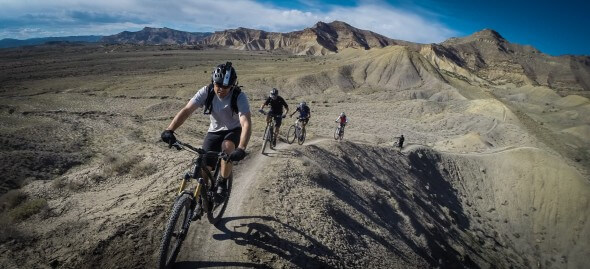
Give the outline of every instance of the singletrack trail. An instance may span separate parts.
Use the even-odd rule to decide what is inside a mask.
[[[271,216],[251,216],[245,215],[255,199],[253,189],[263,182],[258,182],[259,174],[273,158],[292,155],[291,149],[317,143],[327,140],[329,138],[317,138],[305,142],[302,146],[295,144],[279,143],[275,149],[261,155],[258,151],[250,152],[251,158],[244,161],[234,168],[234,180],[228,205],[223,217],[216,226],[212,225],[207,221],[206,216],[199,220],[192,223],[176,262],[175,268],[191,268],[204,267],[213,268],[218,267],[267,268],[259,263],[252,263],[246,254],[250,246],[245,238],[250,236],[252,227],[271,218]]]

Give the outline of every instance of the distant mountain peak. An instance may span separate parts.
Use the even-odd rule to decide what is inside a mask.
[[[467,36],[458,38],[456,37],[452,37],[440,44],[447,45],[454,44],[477,43],[489,43],[501,46],[501,44],[509,43],[505,38],[496,31],[492,29],[486,28]]]
[[[474,33],[470,36],[482,38],[490,38],[498,40],[505,40],[503,36],[502,36],[496,31],[492,29],[486,28],[482,30]]]
[[[348,29],[352,30],[353,29],[358,29],[354,27],[346,23],[346,22],[336,20],[329,23],[328,23],[321,21],[319,21],[311,28],[316,29],[336,28],[344,29]]]

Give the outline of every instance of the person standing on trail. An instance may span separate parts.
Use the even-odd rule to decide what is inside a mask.
[[[270,105],[270,110],[267,114],[266,121],[268,123],[274,118],[275,122],[274,139],[272,142],[274,148],[276,145],[276,143],[283,117],[284,119],[288,113],[289,109],[288,105],[283,98],[279,96],[277,88],[272,88],[270,95],[262,105],[259,110],[259,112],[264,113],[263,108],[268,105]],[[283,114],[283,107],[286,109],[284,116]]]
[[[398,146],[400,150],[403,146],[404,140],[405,140],[403,134],[398,138]]]
[[[296,110],[289,116],[291,117],[297,112],[299,112],[298,120],[301,121],[303,133],[305,130],[306,124],[308,123],[309,119],[311,116],[310,108],[307,105],[305,101],[303,101],[297,106]]]
[[[251,136],[251,116],[249,102],[246,95],[237,84],[237,74],[231,62],[218,65],[213,71],[210,84],[201,88],[177,114],[161,136],[162,140],[172,146],[176,141],[174,133],[186,120],[192,114],[200,107],[204,107],[204,114],[210,116],[210,125],[203,142],[202,150],[222,152],[228,154],[228,161],[221,160],[221,177],[218,185],[217,196],[220,196],[226,192],[226,184],[222,184],[232,175],[232,161],[240,161],[246,156],[245,151]],[[210,170],[215,166],[215,160],[207,160],[207,165]]]

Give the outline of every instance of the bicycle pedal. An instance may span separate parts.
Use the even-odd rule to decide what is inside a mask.
[[[196,221],[201,219],[201,212],[199,212],[195,211],[191,217],[191,221]],[[199,211],[201,211],[200,209]]]

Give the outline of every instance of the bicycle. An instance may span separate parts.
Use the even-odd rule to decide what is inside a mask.
[[[277,138],[274,137],[275,121],[275,117],[276,116],[272,115],[271,116],[272,119],[267,123],[265,130],[263,134],[263,143],[261,151],[264,154],[265,149],[268,142],[270,142],[270,146],[269,144],[270,149],[274,149],[274,145],[273,141]],[[268,113],[262,110],[259,111],[264,115],[267,115]]]
[[[334,134],[334,139],[337,140],[341,140],[343,139],[344,131],[344,125],[343,127],[340,123],[336,128]]]
[[[289,144],[292,144],[295,140],[297,137],[298,144],[301,145],[304,143],[306,136],[306,130],[302,127],[301,126],[301,118],[297,118],[297,119],[294,124],[290,126],[289,130],[288,130],[286,139]]]
[[[219,183],[217,179],[219,175],[221,167],[221,160],[227,160],[228,155],[222,152],[215,152],[211,151],[207,152],[200,148],[196,148],[188,144],[178,141],[172,145],[178,150],[185,149],[194,154],[198,155],[193,161],[192,171],[187,172],[183,178],[175,200],[162,237],[159,252],[159,268],[170,268],[176,259],[183,241],[188,233],[191,222],[200,219],[205,213],[211,224],[216,224],[221,218],[226,209],[230,194],[233,175],[226,180],[226,191],[220,201],[215,201],[214,196]],[[206,160],[210,158],[215,158],[217,159],[213,175],[206,167]],[[192,179],[196,179],[196,185],[193,191],[187,188]]]

